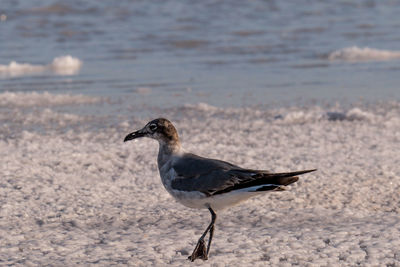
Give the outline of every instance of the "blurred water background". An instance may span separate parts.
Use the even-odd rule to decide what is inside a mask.
[[[66,93],[105,96],[111,99],[129,99],[130,105],[143,105],[163,107],[202,102],[217,106],[291,105],[295,103],[377,101],[399,99],[400,69],[400,4],[396,1],[347,1],[343,0],[333,1],[302,0],[290,1],[262,0],[233,1],[209,0],[199,1],[189,0],[151,1],[129,0],[109,1],[87,0],[2,0],[0,6],[0,92],[48,92],[52,94]],[[54,59],[68,55],[82,63],[65,72],[54,71]]]

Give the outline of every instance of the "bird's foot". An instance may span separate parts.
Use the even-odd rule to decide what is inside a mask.
[[[189,260],[193,262],[194,260],[199,259],[206,260],[208,259],[207,252],[204,240],[200,238],[191,256],[188,257]]]

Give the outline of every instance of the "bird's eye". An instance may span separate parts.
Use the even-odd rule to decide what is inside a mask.
[[[157,129],[157,125],[155,124],[151,124],[150,123],[149,128],[151,131],[155,131]]]

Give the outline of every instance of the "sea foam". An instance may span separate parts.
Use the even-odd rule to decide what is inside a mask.
[[[0,107],[28,107],[51,106],[78,105],[83,104],[92,104],[97,103],[102,101],[102,98],[98,97],[94,97],[85,95],[59,94],[52,94],[48,92],[39,93],[35,92],[5,92],[0,94]]]
[[[36,64],[38,65],[27,63],[19,63],[15,61],[11,61],[8,65],[0,65],[0,76],[9,77],[16,77],[41,73],[48,71],[54,74],[59,75],[73,75],[78,73],[83,63],[80,59],[67,55],[54,58],[52,62],[48,64],[44,65]]]
[[[63,75],[73,75],[77,73],[80,69],[83,63],[80,59],[73,57],[69,55],[65,55],[67,56],[62,56],[54,58],[52,62],[49,66],[56,74]]]
[[[328,56],[328,59],[332,61],[338,60],[355,62],[356,61],[384,61],[389,60],[400,59],[400,51],[381,50],[367,47],[361,48],[356,46],[352,46],[331,52]]]

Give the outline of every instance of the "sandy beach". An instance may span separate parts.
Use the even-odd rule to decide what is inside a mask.
[[[348,108],[311,106],[272,109],[264,107],[254,108],[218,108],[206,104],[186,105],[150,113],[148,118],[136,117],[124,111],[120,117],[81,115],[60,111],[61,106],[72,106],[74,95],[54,97],[50,94],[39,94],[31,98],[34,103],[24,103],[14,99],[28,97],[29,93],[14,95],[2,93],[0,97],[1,113],[0,151],[2,160],[0,171],[0,265],[25,266],[121,266],[189,266],[400,266],[400,179],[400,167],[398,155],[400,148],[400,104],[388,102],[371,105],[354,105]],[[201,155],[226,160],[244,167],[265,169],[273,171],[292,171],[317,167],[317,172],[305,175],[287,191],[269,193],[218,213],[216,229],[209,260],[190,263],[187,258],[210,220],[208,210],[191,210],[175,202],[162,186],[156,163],[158,144],[153,140],[145,139],[129,143],[122,142],[124,136],[131,131],[141,128],[150,118],[161,114],[174,122],[181,137],[184,149]],[[88,104],[103,108],[107,104],[96,98],[81,98],[80,105]]]

